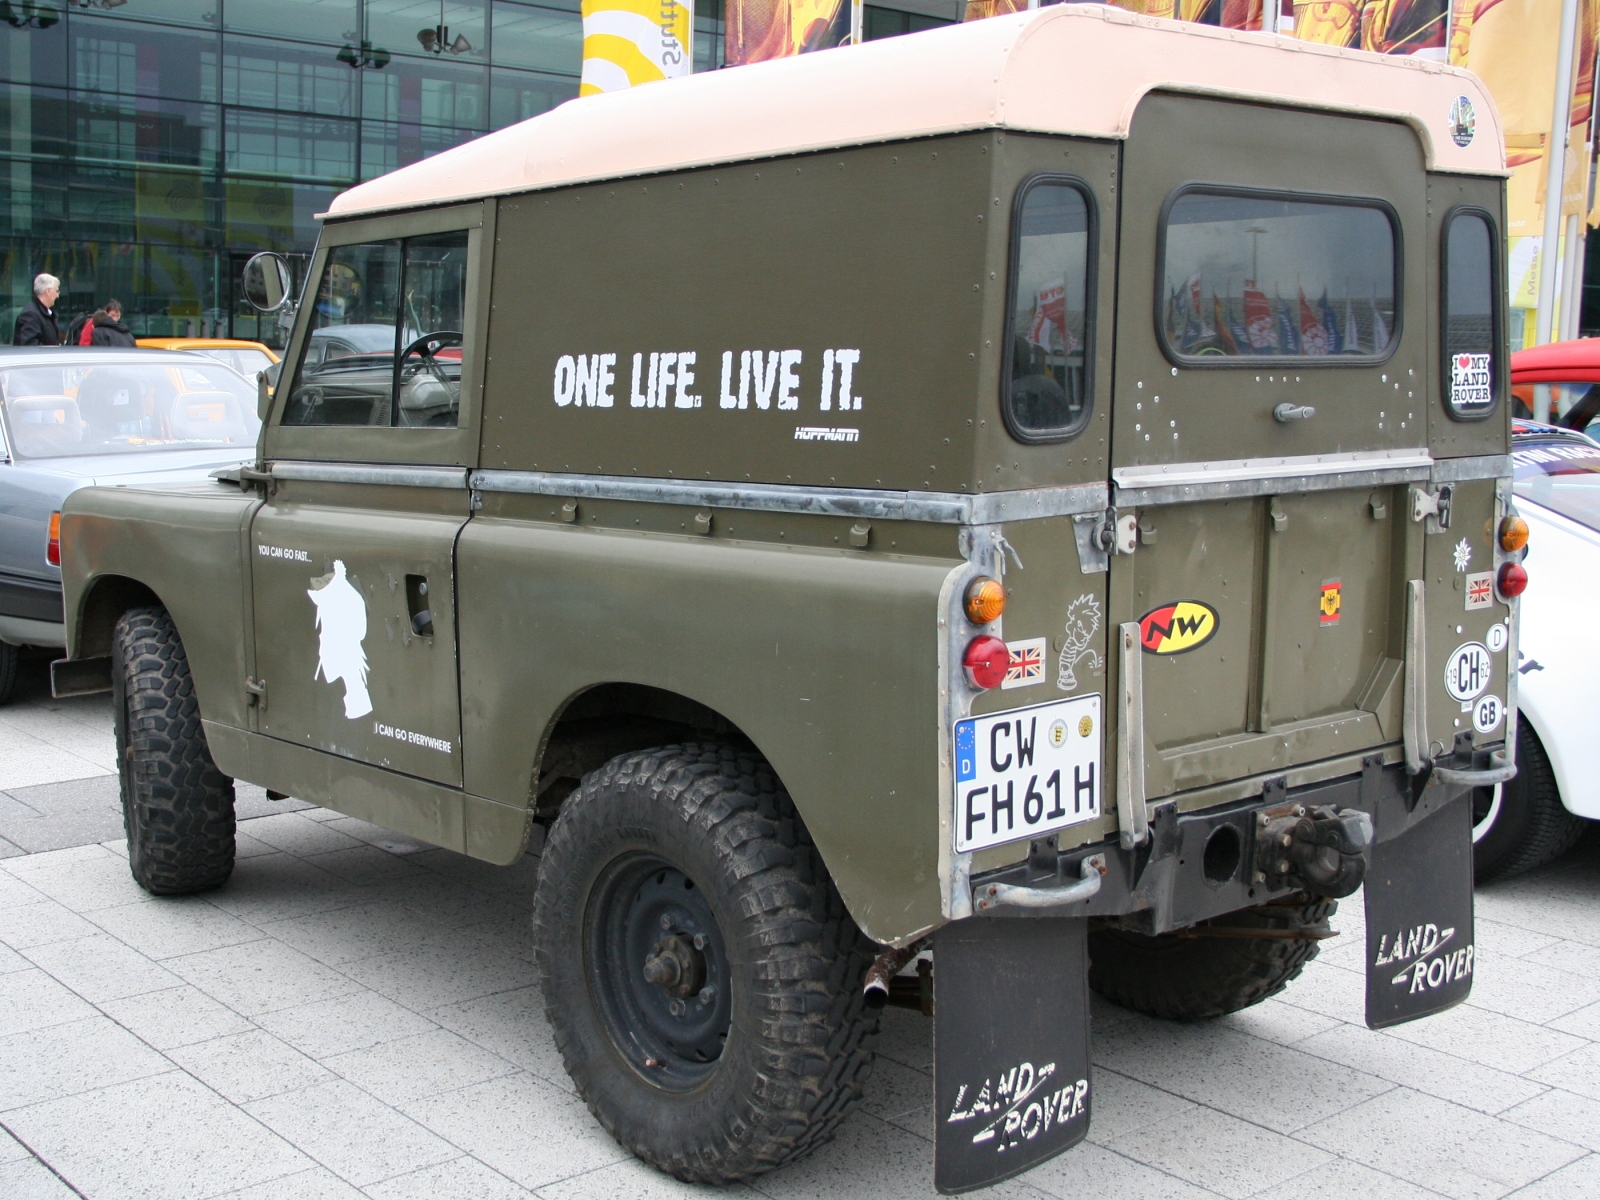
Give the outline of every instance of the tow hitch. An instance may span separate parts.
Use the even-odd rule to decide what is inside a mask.
[[[1318,896],[1341,899],[1355,892],[1364,880],[1374,839],[1373,819],[1364,811],[1298,804],[1257,814],[1255,881],[1276,889],[1290,887]]]

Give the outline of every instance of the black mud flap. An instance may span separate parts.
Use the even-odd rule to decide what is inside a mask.
[[[957,921],[940,929],[934,937],[935,1185],[942,1194],[962,1193],[1006,1180],[1081,1142],[1088,1132],[1090,1112],[1089,1019],[1085,920],[1079,919],[1023,918]]]
[[[1365,883],[1366,955],[1366,1022],[1371,1029],[1385,1028],[1439,1012],[1465,1000],[1470,992],[1475,954],[1470,794],[1459,797],[1397,837],[1374,845]]]

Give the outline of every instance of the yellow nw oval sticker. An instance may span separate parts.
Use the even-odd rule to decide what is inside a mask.
[[[1218,613],[1207,604],[1194,600],[1180,600],[1157,607],[1139,619],[1143,652],[1162,655],[1178,654],[1197,649],[1213,637],[1218,628]]]

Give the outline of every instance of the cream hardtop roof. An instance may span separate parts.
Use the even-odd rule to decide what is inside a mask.
[[[1058,4],[1048,8],[586,97],[352,188],[336,197],[326,216],[334,218],[825,149],[989,128],[1124,139],[1141,97],[1158,89],[1288,104],[1403,120],[1418,132],[1430,170],[1503,175],[1502,133],[1489,92],[1473,74],[1437,62],[1330,47],[1289,38],[1155,19],[1100,5]],[[1476,128],[1464,147],[1452,137],[1452,109],[1459,96],[1471,102]]]

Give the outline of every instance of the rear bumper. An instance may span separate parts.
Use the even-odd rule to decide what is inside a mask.
[[[1270,889],[1252,881],[1259,813],[1288,804],[1319,805],[1364,811],[1373,819],[1377,843],[1396,838],[1468,788],[1438,780],[1418,789],[1400,764],[1384,766],[1377,754],[1367,759],[1360,774],[1291,789],[1269,783],[1262,795],[1214,808],[1180,814],[1174,801],[1151,806],[1149,839],[1133,850],[1124,850],[1115,838],[1057,853],[1050,839],[1034,843],[1027,861],[972,877],[974,891],[996,885],[1032,889],[1069,889],[1084,877],[1083,862],[1092,856],[1103,856],[1105,873],[1093,895],[1047,911],[1050,916],[1115,917],[1148,934],[1167,932],[1292,894],[1293,888]],[[984,917],[1042,916],[1039,905],[990,905],[973,911]]]

